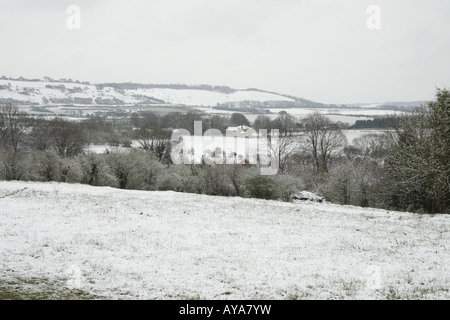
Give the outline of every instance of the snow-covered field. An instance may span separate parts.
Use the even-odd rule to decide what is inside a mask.
[[[382,135],[385,134],[386,130],[380,129],[360,129],[356,130],[342,130],[343,134],[346,136],[348,144],[353,144],[354,139],[362,137],[363,135],[372,134]]]
[[[66,291],[75,290],[100,298],[117,299],[401,299],[450,299],[450,215],[423,215],[320,203],[292,203],[164,192],[128,191],[79,185],[48,183],[0,182],[0,291],[34,294],[57,292],[56,298]]]
[[[345,116],[359,117],[364,118],[364,117],[387,116],[399,114],[402,113],[397,111],[391,110],[385,110],[365,108],[362,107],[358,109],[354,108],[337,108],[333,109],[327,108],[320,108],[316,109],[310,108],[302,108],[280,109],[274,108],[268,109],[273,113],[277,114],[281,111],[287,111],[291,114],[299,118],[303,118],[312,113],[317,111],[326,115]]]

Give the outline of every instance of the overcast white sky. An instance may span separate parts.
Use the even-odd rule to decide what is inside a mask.
[[[427,100],[433,99],[437,87],[450,86],[450,1],[445,0],[151,0],[0,0],[0,75],[14,77],[41,78],[46,75],[55,78],[69,78],[97,83],[104,82],[174,83],[226,85],[236,88],[252,87],[289,94],[324,103],[343,103]],[[370,15],[366,11],[369,5],[378,5],[381,10],[381,30],[368,30],[366,22]],[[68,30],[66,23],[70,15],[66,11],[69,5],[77,5],[81,10],[81,30]]]

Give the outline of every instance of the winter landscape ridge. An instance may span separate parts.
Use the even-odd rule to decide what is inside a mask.
[[[121,106],[153,104],[175,104],[191,106],[209,106],[229,102],[252,101],[263,102],[267,101],[288,102],[301,106],[315,103],[302,99],[256,89],[239,90],[224,86],[201,85],[161,84],[117,83],[94,84],[66,79],[54,80],[48,77],[42,79],[26,79],[22,77],[16,79],[3,76],[0,80],[0,101],[24,105],[56,105],[60,104],[89,105],[116,105]]]
[[[0,104],[10,103],[25,106],[53,106],[64,105],[87,106],[120,106],[171,105],[208,107],[220,105],[235,105],[279,108],[313,108],[336,107],[344,105],[331,105],[313,101],[298,97],[254,88],[242,89],[236,89],[225,86],[206,85],[163,84],[121,83],[109,83],[93,84],[89,82],[69,79],[61,79],[57,80],[47,77],[40,79],[27,79],[23,77],[15,78],[3,76],[0,79]],[[424,104],[426,101],[414,101],[410,102],[383,102],[373,103],[369,102],[345,105],[346,107],[357,108],[362,107],[366,109],[406,109]]]
[[[295,203],[156,191],[134,191],[74,184],[25,182],[0,182],[0,279],[0,294],[3,299],[229,299],[449,299],[450,279],[448,245],[450,241],[450,216],[407,213],[308,201]]]

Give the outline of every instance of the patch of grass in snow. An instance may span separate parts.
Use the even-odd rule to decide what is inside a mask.
[[[328,289],[331,295],[331,299],[352,299],[356,297],[359,291],[365,289],[365,282],[358,279],[348,279],[338,278],[331,281],[329,287],[328,285]]]
[[[307,300],[311,298],[312,297],[310,293],[306,292],[295,292],[287,295],[286,299],[289,300]]]
[[[315,298],[313,293],[316,291],[320,291],[323,289],[319,284],[318,286],[312,285],[308,285],[305,287],[301,287],[296,285],[286,287],[278,293],[282,296],[284,300],[307,300]]]
[[[449,289],[439,287],[417,286],[412,287],[404,289],[399,289],[391,286],[384,290],[384,295],[387,300],[426,300],[437,297],[443,297],[440,299],[449,299],[450,297],[449,293]]]
[[[398,289],[397,289],[393,287],[390,287],[386,289],[386,293],[385,293],[387,301],[388,300],[401,300],[403,299],[401,294],[399,293]]]
[[[331,299],[335,300],[354,299],[358,299],[358,294],[366,289],[366,285],[364,281],[357,279],[346,279],[339,277],[331,277],[328,279],[319,279],[319,281],[314,284],[310,284],[303,288],[296,288],[284,295],[287,300],[307,300],[320,298],[321,299]]]
[[[64,283],[58,282],[52,282],[47,279],[37,278],[31,278],[27,279],[23,278],[18,278],[14,280],[4,281],[0,282],[0,300],[87,300],[100,299],[98,297],[78,289],[70,289],[64,286]]]
[[[414,287],[412,292],[412,296],[408,299],[426,299],[427,296],[430,295],[437,293],[437,292],[442,291],[448,292],[448,290],[446,289],[440,289],[424,287]]]
[[[189,300],[193,301],[202,300],[206,300],[206,298],[202,298],[199,294],[193,295],[184,295],[186,294],[176,295],[169,294],[164,297],[169,300]]]

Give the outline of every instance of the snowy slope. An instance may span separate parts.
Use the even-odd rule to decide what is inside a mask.
[[[257,90],[235,90],[229,93],[211,90],[189,89],[154,88],[146,88],[124,89],[119,86],[98,86],[90,84],[59,82],[31,81],[23,81],[0,79],[0,103],[12,102],[16,104],[29,105],[58,105],[62,104],[85,105],[129,105],[159,103],[163,103],[176,104],[190,106],[214,106],[218,104],[249,101],[264,102],[276,101],[289,102],[294,102],[293,99],[273,93],[264,92]]]
[[[309,203],[293,204],[252,199],[229,198],[167,192],[128,191],[77,185],[49,183],[0,182],[0,288],[19,289],[31,292],[77,289],[103,298],[120,299],[353,299],[375,298],[436,299],[449,299],[450,275],[449,269],[450,217],[445,215],[423,215],[327,204]]]

